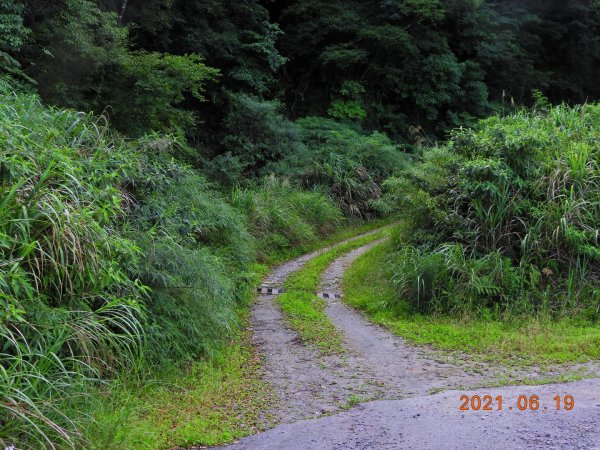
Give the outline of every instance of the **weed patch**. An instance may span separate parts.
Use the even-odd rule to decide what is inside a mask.
[[[528,365],[539,364],[582,362],[600,358],[600,329],[594,323],[568,318],[557,320],[541,315],[525,315],[500,319],[470,316],[425,315],[413,312],[409,302],[398,299],[396,290],[386,273],[386,264],[390,249],[388,245],[382,244],[358,258],[344,276],[344,300],[350,305],[366,312],[371,320],[384,326],[393,332],[415,343],[431,345],[440,349],[473,352],[490,361],[508,365],[513,361]]]

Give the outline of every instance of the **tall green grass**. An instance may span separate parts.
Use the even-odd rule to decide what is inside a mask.
[[[64,447],[87,447],[98,405],[89,395],[136,395],[133,391],[116,386],[141,386],[161,380],[162,374],[178,372],[177,383],[187,384],[185,374],[201,363],[208,373],[213,363],[239,333],[240,315],[258,281],[254,269],[256,259],[269,260],[269,254],[316,242],[335,230],[343,216],[328,196],[318,191],[304,191],[285,182],[272,179],[252,190],[235,190],[231,197],[206,181],[202,175],[176,158],[182,151],[176,140],[166,136],[149,136],[129,142],[112,132],[103,118],[45,107],[35,96],[13,93],[9,84],[0,81],[0,379],[0,445],[23,448]],[[210,427],[210,434],[226,436],[224,427]],[[233,364],[229,376],[239,377]],[[121,430],[122,423],[110,425]],[[254,356],[244,354],[245,362]]]
[[[458,313],[487,311],[525,313],[544,311],[552,315],[582,315],[595,321],[600,316],[600,105],[560,106],[520,111],[505,117],[492,117],[482,121],[473,129],[455,130],[449,143],[443,146],[424,149],[417,163],[386,182],[387,193],[382,204],[385,209],[401,211],[411,222],[397,242],[397,252],[390,258],[391,276],[397,287],[398,301],[408,299],[417,311]]]
[[[140,256],[139,249],[117,229],[129,197],[118,186],[122,155],[115,153],[115,142],[107,132],[102,122],[78,113],[44,108],[35,97],[13,94],[7,84],[0,84],[0,200],[0,351],[0,445],[47,447],[55,445],[74,446],[80,439],[74,418],[65,413],[65,403],[76,402],[89,384],[125,367],[135,367],[139,362],[143,327],[140,301],[146,290],[140,283],[128,276],[123,268]]]
[[[520,314],[505,312],[494,317],[487,309],[478,314],[468,310],[463,314],[435,314],[418,312],[407,298],[399,298],[396,287],[390,276],[388,262],[395,249],[384,243],[363,255],[345,273],[343,282],[345,302],[364,311],[370,319],[397,334],[418,344],[432,345],[440,349],[472,353],[481,358],[502,365],[538,365],[537,371],[546,364],[583,362],[600,358],[600,327],[584,317],[573,318],[564,317],[557,320],[543,311]]]
[[[146,331],[148,343],[146,354],[154,363],[183,365],[202,357],[210,357],[232,334],[237,325],[237,307],[248,298],[249,267],[253,260],[254,240],[248,231],[246,217],[226,202],[225,197],[195,171],[163,154],[155,155],[144,150],[155,141],[141,141],[142,153],[139,157],[142,170],[129,172],[127,179],[128,185],[136,200],[128,215],[127,234],[143,252],[144,256],[128,271],[151,288],[146,305],[148,317]],[[162,139],[166,148],[177,145]]]
[[[287,181],[271,177],[263,180],[262,184],[253,189],[235,188],[232,193],[232,204],[248,217],[251,232],[257,239],[258,253],[259,257],[291,249],[300,246],[304,246],[334,232],[343,222],[343,217],[340,210],[326,193],[315,190],[302,190]]]

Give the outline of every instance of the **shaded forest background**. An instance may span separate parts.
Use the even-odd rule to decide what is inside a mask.
[[[443,138],[450,128],[473,124],[473,119],[533,102],[532,90],[540,90],[553,102],[583,103],[600,97],[595,69],[600,61],[600,13],[596,1],[501,1],[461,0],[439,1],[254,1],[100,0],[6,1],[0,7],[2,67],[39,92],[48,103],[108,114],[113,126],[132,137],[153,130],[184,136],[190,145],[189,160],[219,181],[232,182],[240,176],[257,176],[274,170],[271,164],[290,157],[303,158],[303,146],[295,120],[307,116],[330,117],[365,132],[379,131],[404,144],[413,144],[416,130],[424,130],[432,139]]]

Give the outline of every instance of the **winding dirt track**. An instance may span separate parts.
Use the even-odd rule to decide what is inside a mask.
[[[278,401],[269,415],[275,418],[281,425],[269,431],[245,439],[227,448],[236,449],[451,448],[577,448],[600,448],[600,380],[588,380],[557,386],[493,388],[478,394],[505,395],[505,409],[522,394],[537,394],[553,409],[553,396],[570,394],[576,398],[576,408],[572,411],[459,411],[459,397],[469,388],[492,384],[496,380],[510,376],[497,369],[441,354],[425,347],[416,347],[376,325],[369,323],[362,315],[339,300],[329,299],[326,311],[332,322],[343,334],[346,354],[323,357],[302,343],[295,332],[287,326],[273,296],[259,296],[252,310],[251,322],[256,346],[264,355],[264,378],[272,387]],[[339,292],[343,273],[355,259],[381,241],[357,249],[337,259],[325,272],[320,283],[320,291]],[[274,270],[265,281],[264,286],[281,287],[286,278],[329,247],[288,262]],[[346,412],[339,412],[349,407],[349,399],[380,400],[361,404]],[[437,390],[463,389],[432,395]],[[334,412],[339,414],[319,417]]]

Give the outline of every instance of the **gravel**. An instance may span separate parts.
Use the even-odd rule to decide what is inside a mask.
[[[288,327],[272,295],[260,295],[251,311],[251,322],[255,344],[264,357],[263,377],[271,386],[277,400],[268,415],[281,425],[271,430],[245,439],[229,447],[236,449],[265,449],[428,448],[600,448],[600,380],[586,380],[568,384],[527,387],[521,386],[487,389],[481,394],[504,395],[504,411],[459,411],[459,395],[474,393],[473,389],[515,376],[504,369],[474,362],[466,355],[444,354],[424,346],[415,346],[371,323],[358,312],[337,299],[328,299],[326,311],[332,322],[343,334],[346,354],[323,357],[302,343],[295,331]],[[574,411],[510,411],[505,408],[520,395],[534,393],[552,407],[554,394],[571,395],[577,400]],[[358,248],[337,259],[324,273],[319,288],[322,292],[339,293],[344,272],[354,260],[381,241]],[[264,286],[280,288],[287,277],[311,259],[332,247],[328,247],[288,262],[275,269],[265,280]],[[347,411],[358,400],[367,401]],[[442,389],[445,393],[429,395]]]
[[[594,379],[570,383],[528,387],[509,387],[488,389],[479,391],[450,391],[439,394],[400,400],[378,401],[361,404],[352,410],[328,417],[283,425],[261,434],[247,438],[229,448],[237,450],[254,449],[465,449],[600,449],[600,380]],[[471,395],[477,394],[481,395],[504,396],[503,411],[460,411],[460,395]],[[535,395],[540,397],[540,409],[536,411],[521,411],[516,407],[518,395]],[[572,395],[575,399],[575,409],[555,411],[554,395]]]

